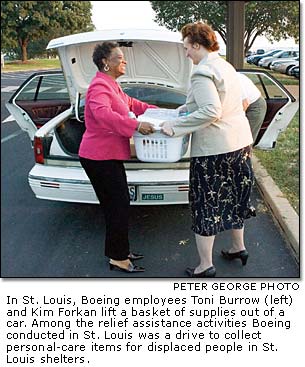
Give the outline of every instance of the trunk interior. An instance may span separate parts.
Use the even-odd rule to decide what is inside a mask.
[[[75,119],[68,119],[59,125],[56,130],[56,134],[57,140],[62,148],[65,152],[73,157],[78,157],[78,152],[79,148],[82,138],[82,136],[85,131],[85,124]],[[131,158],[136,158],[135,147],[134,148],[133,138],[131,138]]]
[[[79,122],[76,118],[72,118],[62,122],[56,129],[55,133],[58,141],[62,149],[68,154],[72,156],[78,156],[78,152],[79,148],[82,138],[83,134],[85,131],[85,125],[83,122]]]

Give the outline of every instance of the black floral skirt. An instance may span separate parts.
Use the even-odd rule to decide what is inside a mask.
[[[192,219],[192,230],[197,234],[204,236],[211,236],[228,229],[242,229],[244,224],[244,219],[250,217],[249,213],[254,215],[250,205],[250,196],[253,183],[253,171],[250,156],[251,150],[250,146],[230,153],[216,155],[191,158],[190,173],[190,186],[189,197]]]

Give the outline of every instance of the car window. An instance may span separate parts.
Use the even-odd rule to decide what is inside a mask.
[[[279,51],[277,52],[272,56],[276,57],[280,57],[282,55],[283,51]]]
[[[63,74],[55,74],[53,75],[46,75],[34,77],[24,88],[22,92],[17,96],[16,101],[24,101],[55,100],[69,100],[69,96],[65,80]]]
[[[125,93],[131,97],[139,100],[146,103],[156,105],[162,108],[168,108],[173,109],[179,106],[184,104],[186,100],[186,96],[180,93],[174,92],[174,91],[158,87],[159,86],[146,86],[132,85],[124,83],[120,84]],[[78,108],[78,121],[84,121],[85,95],[81,95],[79,99]]]
[[[157,105],[164,108],[175,108],[185,103],[186,97],[185,95],[175,92],[171,90],[161,88],[154,86],[155,87],[147,86],[149,87],[144,86],[125,84],[121,84],[123,91],[131,97],[135,98],[147,103]]]
[[[260,91],[262,95],[265,99],[280,99],[287,98],[286,94],[270,79],[265,75],[263,74],[251,74],[246,73],[246,74],[252,81],[257,87]]]

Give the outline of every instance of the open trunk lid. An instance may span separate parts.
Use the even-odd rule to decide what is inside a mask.
[[[191,72],[192,64],[190,60],[186,58],[180,34],[178,33],[160,30],[131,30],[108,30],[84,33],[55,39],[49,42],[47,49],[57,48],[65,75],[72,104],[76,104],[78,99],[85,95],[88,87],[97,70],[95,65],[92,60],[92,56],[95,45],[104,41],[114,41],[118,42],[125,56],[127,63],[126,74],[118,79],[119,82],[164,86],[177,91],[185,93],[187,89],[190,72]]]

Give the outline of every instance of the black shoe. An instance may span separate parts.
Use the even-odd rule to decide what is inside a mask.
[[[110,263],[109,262],[110,270],[118,270],[124,272],[130,273],[143,272],[145,271],[145,268],[138,266],[135,265],[131,263],[128,266],[128,268],[124,268],[120,267],[117,265]]]
[[[128,256],[128,259],[132,260],[131,261],[143,259],[144,257],[144,255],[132,252],[130,252]]]
[[[207,277],[211,278],[216,276],[216,268],[213,266],[211,266],[204,271],[199,273],[194,273],[194,270],[196,270],[192,268],[188,268],[187,267],[186,272],[190,277],[195,277],[202,278]]]
[[[243,250],[238,252],[230,253],[229,251],[223,250],[222,249],[221,253],[224,258],[228,260],[239,259],[241,260],[243,266],[245,266],[247,262],[249,254],[248,254],[247,250]]]

